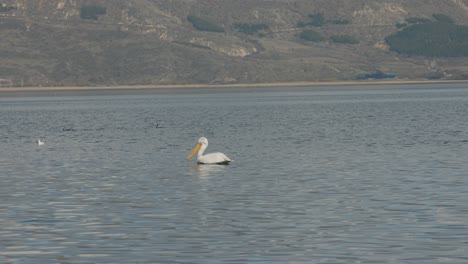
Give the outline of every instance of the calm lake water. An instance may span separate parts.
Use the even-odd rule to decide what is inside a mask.
[[[468,84],[349,87],[196,89],[128,91],[96,92],[97,96],[57,94],[29,97],[0,97],[0,263],[285,263],[468,263]],[[197,166],[195,160],[184,160],[201,135],[207,137],[209,142],[208,152],[221,151],[236,161],[228,166]],[[38,147],[37,138],[45,139],[45,145]]]

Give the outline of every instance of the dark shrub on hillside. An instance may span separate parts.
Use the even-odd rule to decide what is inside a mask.
[[[195,28],[200,31],[217,32],[224,32],[224,28],[213,23],[205,19],[190,15],[190,16],[187,17],[187,19],[193,26]]]
[[[85,19],[90,19],[97,20],[99,15],[103,15],[106,14],[106,8],[101,6],[82,6],[80,12],[80,18]]]
[[[420,18],[414,17],[410,17],[405,19],[408,24],[414,24],[427,23],[431,22],[431,20],[427,18]]]
[[[325,24],[325,19],[322,13],[316,13],[314,14],[309,14],[310,22],[309,20],[308,25],[315,26],[315,27],[319,27]]]
[[[359,41],[353,37],[348,35],[334,35],[329,38],[335,43],[344,44],[355,44],[359,43]]]
[[[407,26],[409,24],[405,23],[398,23],[394,25],[396,26],[396,27],[400,29]]]
[[[454,20],[449,16],[444,14],[434,14],[432,15],[433,17],[437,22],[446,23],[454,24]]]
[[[234,26],[238,31],[249,35],[253,35],[259,32],[259,31],[268,30],[269,28],[269,26],[265,24],[259,24],[241,23],[238,23],[234,24]]]
[[[386,41],[391,50],[401,54],[410,55],[415,55],[433,57],[451,57],[468,56],[468,26],[461,26],[448,23],[433,22],[429,23],[412,25],[394,34],[387,37]]]
[[[330,20],[329,22],[333,24],[342,25],[346,25],[351,23],[351,21],[350,20],[342,19],[339,19],[335,20]]]
[[[306,22],[300,21],[297,23],[297,27],[301,28],[304,27],[305,27],[309,24]]]
[[[324,39],[324,37],[320,34],[317,32],[313,30],[305,30],[300,34],[300,38],[307,41],[318,42],[323,41]]]
[[[307,21],[300,21],[297,23],[297,27],[300,27],[298,28],[309,26],[320,27],[328,23],[333,24],[340,25],[344,25],[351,24],[351,20],[344,19],[326,20],[323,14],[321,13],[316,13],[312,14],[308,15],[309,20]]]

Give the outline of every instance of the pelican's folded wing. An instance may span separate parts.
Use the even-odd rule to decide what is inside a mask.
[[[218,153],[220,152],[216,153],[212,153],[204,155],[198,159],[198,162],[204,164],[227,164],[232,161],[232,160],[222,153]]]

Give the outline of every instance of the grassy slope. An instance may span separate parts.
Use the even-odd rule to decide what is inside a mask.
[[[461,24],[467,24],[468,14],[457,2],[441,4],[439,0],[388,0],[376,2],[371,0],[337,1],[320,0],[314,1],[303,0],[293,1],[252,1],[248,0],[230,1],[201,0],[187,1],[162,1],[136,0],[94,1],[107,7],[107,14],[96,21],[79,19],[79,8],[84,1],[68,1],[61,9],[57,9],[61,0],[36,0],[17,10],[14,17],[7,16],[0,17],[0,30],[2,31],[0,77],[14,79],[17,84],[34,85],[104,85],[214,83],[236,83],[349,80],[360,74],[378,70],[396,74],[403,78],[423,78],[435,71],[468,72],[465,58],[437,59],[402,57],[386,50],[382,40],[397,29],[394,25],[408,17],[429,17],[434,13],[447,13]],[[348,25],[327,24],[320,28],[313,28],[327,37],[338,34],[353,35],[361,41],[358,45],[334,44],[330,42],[310,43],[302,41],[297,37],[300,31],[296,26],[297,22],[307,19],[307,14],[322,12],[327,19],[348,19],[353,22]],[[226,33],[197,32],[186,20],[187,14],[208,18],[226,29]],[[233,27],[234,23],[266,23],[271,28],[263,37],[249,36],[236,32]],[[237,56],[242,53],[251,55],[243,57]]]

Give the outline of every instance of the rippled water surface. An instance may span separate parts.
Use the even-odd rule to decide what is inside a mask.
[[[468,263],[468,84],[441,85],[290,88],[158,90],[113,94],[74,96],[63,94],[29,97],[0,97],[0,263]],[[183,160],[201,136],[206,136],[210,143],[208,151],[222,151],[236,161],[228,166],[197,166],[194,160]],[[45,145],[38,147],[37,138],[45,140]]]

